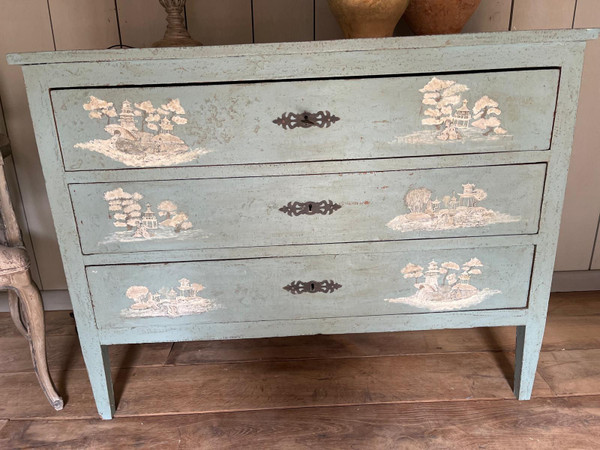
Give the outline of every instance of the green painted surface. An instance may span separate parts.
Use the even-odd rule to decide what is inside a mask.
[[[173,326],[211,322],[237,322],[381,315],[437,311],[496,309],[525,307],[533,255],[533,246],[493,248],[463,248],[423,251],[416,250],[396,253],[382,253],[327,255],[308,257],[118,266],[92,266],[87,269],[97,323],[100,329],[121,328],[149,328],[167,324]],[[332,292],[299,292],[288,285],[295,281],[320,283],[325,280],[332,282],[327,285]],[[450,281],[466,272],[465,265],[474,258],[480,262],[468,281]],[[405,278],[402,270],[411,263],[421,267],[422,277]],[[437,295],[415,295],[420,290],[426,292],[429,287],[436,287]],[[182,280],[199,290],[182,289]],[[131,286],[139,287],[128,292]]]
[[[59,90],[51,92],[66,170],[75,170],[184,165],[204,165],[394,157],[443,154],[549,149],[559,70],[526,71],[415,76],[242,84],[100,89]],[[340,119],[320,127],[286,129],[272,122],[286,113],[328,111]],[[454,140],[443,133],[445,126],[442,120],[450,116],[443,110],[451,105],[457,110],[464,102],[469,119],[457,126]],[[157,144],[160,134],[181,139],[177,147]],[[178,100],[176,112],[167,108],[172,99]],[[99,99],[96,110],[89,102],[92,97]],[[483,98],[489,108],[478,107]],[[169,130],[160,128],[166,118]],[[479,120],[475,118],[487,111],[488,115]]]
[[[597,38],[597,30],[557,30],[466,35],[246,46],[118,51],[61,52],[10,56],[9,61],[22,64],[45,179],[86,364],[100,416],[111,419],[115,407],[106,346],[119,343],[490,326],[518,325],[514,390],[519,399],[530,398],[543,333],[576,110],[585,40]],[[192,226],[210,233],[207,238],[101,244],[115,229],[103,193],[121,188],[142,194],[152,204],[166,200],[176,203]],[[489,210],[521,219],[439,230],[449,217],[437,213],[450,189],[461,193],[462,184],[475,184],[466,192],[489,219]],[[304,111],[327,110],[341,118],[329,127],[285,130],[272,122],[283,113]],[[316,201],[340,199],[341,208],[327,216],[286,216],[277,209],[290,201]],[[329,293],[291,294],[282,288],[293,281],[320,282],[330,279],[342,286]],[[161,126],[163,133],[141,132],[142,114],[135,104],[148,100],[166,108],[146,124]],[[446,121],[449,102],[455,119],[464,99],[467,130],[460,128],[461,121]],[[405,201],[408,190],[429,189],[416,195],[421,201]],[[152,308],[167,314],[159,317],[138,317]],[[96,102],[83,109],[91,94],[114,105]],[[407,219],[425,226],[433,229],[407,229]],[[431,306],[445,303],[461,309],[448,311]],[[177,296],[191,301],[180,308]],[[458,280],[446,279],[454,271]]]
[[[306,176],[230,179],[159,181],[131,183],[100,183],[70,186],[72,198],[83,250],[85,254],[162,250],[322,243],[509,234],[537,233],[546,164],[531,165],[451,168],[445,169]],[[291,215],[281,211],[290,202],[307,202],[313,201],[316,214]],[[337,210],[315,204],[323,200],[330,200]],[[146,225],[140,223],[146,214]]]

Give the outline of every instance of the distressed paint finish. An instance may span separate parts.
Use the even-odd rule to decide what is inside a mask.
[[[102,183],[71,185],[70,189],[84,254],[162,250],[302,244],[425,238],[537,233],[546,164],[525,164],[516,166],[467,167],[408,171],[399,171],[275,177],[163,181],[110,184]],[[467,208],[465,202],[446,212],[447,220],[460,224],[481,220],[476,226],[426,227],[431,221],[426,211],[420,214],[408,214],[408,220],[413,222],[427,218],[422,227],[413,225],[400,231],[389,223],[399,211],[406,211],[406,193],[421,186],[435,186],[435,192],[453,194],[458,180],[469,181],[485,187],[490,196],[481,202],[481,206]],[[116,203],[112,208],[105,201],[107,193],[122,192],[119,196],[132,195],[140,197],[135,205],[126,205],[125,209],[137,207],[140,214],[150,206],[155,213],[167,213],[162,207],[165,200],[177,200],[173,220],[189,224],[188,230],[160,226],[155,230],[146,230],[146,237]],[[318,209],[317,202],[325,200],[340,207],[330,208],[329,213],[296,215],[286,213],[289,203],[310,201]],[[438,215],[446,211],[441,207]],[[447,222],[437,219],[442,224]]]
[[[530,397],[543,331],[570,150],[585,40],[597,38],[596,30],[568,30],[243,46],[119,51],[63,52],[8,56],[11,62],[23,64],[37,140],[86,363],[99,412],[104,419],[112,417],[114,403],[106,346],[119,343],[490,326],[518,326],[514,393],[523,400]],[[124,95],[141,94],[129,101],[167,102],[170,97],[184,100],[188,123],[180,127],[182,140],[200,138],[199,125],[211,136],[225,132],[224,124],[240,123],[240,128],[226,129],[231,144],[220,144],[191,166],[129,169],[124,164],[74,145],[98,137],[105,129],[88,118],[81,106],[98,90],[116,97],[99,97],[118,105]],[[114,225],[106,214],[105,193],[118,188],[141,193],[174,201],[200,230],[212,216],[192,208],[195,204],[216,210],[217,198],[200,202],[205,188],[227,205],[218,220],[226,231],[229,223],[249,221],[253,239],[251,246],[204,246],[193,240],[178,247],[177,241],[144,240],[134,244],[122,242],[103,252],[96,245]],[[422,89],[434,76],[442,76],[477,91],[475,102],[485,94],[499,106],[502,127],[512,138],[475,142],[466,140],[392,146],[391,139],[423,128]],[[385,226],[395,217],[407,213],[404,198],[409,190],[424,187],[436,193],[456,189],[456,184],[473,184],[486,192],[485,208],[520,220],[447,230],[398,231]],[[464,262],[476,257],[483,265],[474,283],[479,290],[499,291],[464,310],[434,312],[412,305],[384,301],[411,297],[415,288],[400,271],[409,263]],[[153,317],[123,317],[121,313],[132,305],[126,289],[143,285],[152,293],[183,278],[203,283],[202,297],[223,306],[197,314]],[[243,93],[271,91],[287,101],[250,99],[253,107],[243,110],[247,117],[191,126],[202,114],[196,102],[205,91],[221,89],[227,98],[215,104],[230,106],[229,96],[237,88]],[[327,128],[285,129],[271,122],[286,112],[328,111],[341,119]],[[278,209],[290,202],[315,202],[328,199],[342,206],[331,214],[290,216]],[[330,291],[295,295],[283,288],[291,283],[329,280],[342,287]],[[348,203],[378,197],[373,188],[393,185],[377,181],[413,173],[398,184],[394,194],[383,194],[365,210]],[[412,130],[372,124],[376,117],[407,117]],[[271,131],[253,146],[232,144],[252,142],[256,122],[264,120]],[[309,99],[339,99],[339,108],[310,104]],[[267,221],[261,206],[266,192],[273,200]],[[220,231],[206,239],[224,243],[233,226],[217,239]],[[330,235],[314,245],[282,245],[315,241],[311,236]],[[268,234],[287,224],[286,234],[279,232],[279,244]],[[524,195],[527,182],[544,192]],[[355,137],[346,150],[338,146],[348,136]],[[338,201],[326,187],[335,182]],[[298,219],[304,222],[295,231],[288,226]],[[338,134],[333,141],[322,140],[330,131]],[[390,86],[401,92],[388,101]],[[516,192],[524,201],[505,201]],[[264,118],[262,113],[275,106],[274,114]],[[519,211],[527,197],[535,201]],[[360,96],[347,91],[361,86]],[[284,190],[298,195],[277,197]],[[245,296],[231,292],[235,284]],[[542,84],[532,75],[547,77]],[[233,204],[241,198],[244,210]],[[82,252],[79,237],[90,254]],[[447,178],[433,175],[447,170]]]
[[[167,324],[181,324],[287,320],[416,313],[426,312],[428,308],[398,303],[389,303],[386,299],[412,295],[414,290],[413,283],[404,278],[402,268],[408,263],[417,259],[468,262],[475,251],[486,264],[485,271],[473,282],[479,286],[501,288],[502,292],[488,298],[476,305],[468,305],[462,308],[466,310],[479,309],[524,308],[527,304],[527,292],[533,257],[533,246],[479,248],[454,248],[424,251],[417,249],[402,252],[382,253],[378,252],[278,258],[118,266],[92,266],[87,268],[97,326],[102,330],[134,327],[146,329]],[[119,313],[132,302],[125,294],[130,286],[145,286],[152,293],[178,284],[177,280],[182,277],[192,280],[207,280],[201,294],[221,306],[199,314],[172,318],[133,317],[123,320]],[[330,292],[295,295],[285,288],[295,280],[331,280],[342,286]],[[454,310],[453,305],[445,309],[440,301],[439,310]]]
[[[305,81],[136,88],[61,90],[51,92],[66,170],[115,169],[127,167],[158,167],[172,165],[204,165],[327,160],[425,155],[511,151],[544,150],[549,148],[558,79],[558,70],[527,71],[457,74],[450,81],[455,84],[439,91],[440,99],[423,98],[423,87],[432,85],[432,76],[419,76]],[[139,140],[146,135],[145,142],[152,143],[164,133],[153,134],[143,127],[148,118],[156,117],[158,121],[145,126],[155,126],[167,117],[157,112],[147,115],[145,111],[129,106],[147,102],[156,106],[167,104],[173,99],[182,99],[186,123],[176,126],[172,133],[181,139],[172,150],[157,151]],[[486,97],[502,104],[502,126],[492,127],[497,131],[488,136],[486,122],[499,121],[495,116],[472,121],[470,127],[461,129],[464,137],[443,138],[451,127],[443,124],[454,108],[449,102],[463,105],[463,97],[474,108]],[[324,127],[290,128],[276,124],[282,116],[314,114],[327,111],[338,119]],[[121,113],[125,104],[141,114],[131,118],[131,126],[141,138],[109,137],[117,131],[117,113]],[[89,114],[98,114],[98,120],[91,120],[82,105],[90,105],[90,98],[99,98],[111,105],[113,118],[94,110]],[[444,113],[440,118],[424,117],[436,107],[425,109],[422,101],[436,102]],[[357,103],[355,91],[371,101],[365,104]],[[119,143],[131,143],[134,148],[119,151]],[[439,125],[427,126],[421,123],[438,119]],[[473,109],[472,116],[482,115],[481,109]],[[437,94],[427,91],[424,96]]]

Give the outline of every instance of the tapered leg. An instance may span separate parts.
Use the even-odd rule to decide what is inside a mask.
[[[57,410],[63,409],[63,400],[57,393],[50,377],[47,362],[45,340],[45,335],[44,314],[42,300],[39,291],[33,282],[28,271],[12,275],[12,284],[18,295],[21,302],[20,304],[26,320],[26,337],[29,343],[31,353],[35,372],[43,391],[51,404]],[[17,309],[19,320],[20,322],[22,316],[19,310]],[[11,314],[13,310],[11,305]]]
[[[95,342],[91,342],[80,332],[80,341],[85,362],[98,412],[103,420],[112,419],[115,411],[115,403],[108,351],[108,346],[102,346]]]
[[[524,326],[517,326],[515,361],[514,388],[514,393],[519,400],[530,400],[537,366],[544,333],[544,324],[539,324],[535,323]]]
[[[27,331],[25,327],[23,318],[21,314],[18,295],[14,291],[10,290],[8,292],[9,306],[11,317],[17,329],[23,336],[27,338]]]

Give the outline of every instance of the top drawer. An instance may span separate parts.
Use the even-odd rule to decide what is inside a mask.
[[[376,158],[486,152],[543,150],[550,148],[559,74],[557,69],[525,70],[434,75],[219,84],[205,84],[116,88],[86,88],[53,90],[51,94],[64,163],[66,171],[146,167],[211,165]]]

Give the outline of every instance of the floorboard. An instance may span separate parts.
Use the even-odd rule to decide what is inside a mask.
[[[111,366],[116,368],[155,365],[164,365],[172,347],[172,343],[160,343],[156,344],[136,345],[116,345],[109,348]],[[84,363],[77,336],[73,335],[56,335],[46,337],[47,354],[48,362],[51,371],[71,370],[76,369],[85,369]],[[6,337],[0,338],[0,345],[3,362],[0,366],[0,373],[33,371],[32,361],[26,339],[19,335],[14,337]]]
[[[175,343],[166,363],[178,365],[222,362],[269,361],[320,358],[339,358],[373,356],[385,356],[458,352],[515,351],[515,327],[496,327],[452,330],[436,330],[407,332],[306,336],[260,339],[246,339],[222,341],[200,341]],[[571,349],[589,349],[600,348],[599,321],[597,317],[577,316],[551,316],[548,321],[543,347],[544,351]]]
[[[540,355],[540,360],[538,366],[538,372],[550,386],[553,392],[560,396],[575,395],[579,395],[600,394],[600,348],[596,349],[564,351],[544,352]],[[600,325],[597,330],[600,332]]]
[[[523,402],[508,400],[457,402],[444,402],[304,408],[187,415],[175,415],[138,418],[122,418],[111,421],[91,420],[10,421],[0,432],[0,448],[11,448],[109,449],[141,447],[147,449],[266,449],[270,448],[299,449],[315,448],[322,449],[356,448],[385,449],[413,448],[422,449],[442,448],[449,449],[479,448],[494,449],[536,449],[563,448],[592,449],[600,447],[600,396],[585,397],[539,399]]]
[[[192,366],[142,367],[115,370],[113,376],[118,404],[116,416],[186,413],[313,406],[449,400],[513,398],[511,387],[513,356],[505,353],[449,353],[432,358],[426,355],[271,362],[253,362],[241,364],[209,364]],[[33,373],[18,374],[0,374],[0,384],[7,387],[0,391],[0,417],[25,418],[55,416],[41,398]],[[94,408],[85,370],[70,370],[53,374],[57,386],[69,399],[64,411],[58,414],[62,417],[89,417]],[[555,395],[544,381],[538,376],[533,393],[540,398]]]

